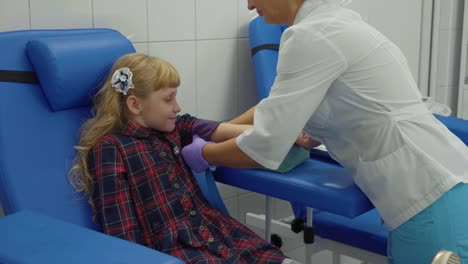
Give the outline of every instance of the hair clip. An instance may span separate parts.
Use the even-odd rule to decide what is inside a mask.
[[[115,71],[112,77],[112,87],[114,87],[116,91],[120,92],[126,95],[129,89],[133,89],[134,87],[132,80],[133,73],[131,72],[129,68],[125,67],[119,69]]]

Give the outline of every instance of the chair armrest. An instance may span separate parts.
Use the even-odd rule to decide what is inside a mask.
[[[47,263],[52,264],[57,263],[152,263],[175,264],[184,264],[181,260],[138,244],[104,234],[30,211],[23,211],[0,218],[0,263]]]
[[[468,120],[463,119],[450,116],[451,117],[446,117],[438,115],[434,115],[437,119],[443,123],[448,129],[458,137],[467,145],[468,145]]]

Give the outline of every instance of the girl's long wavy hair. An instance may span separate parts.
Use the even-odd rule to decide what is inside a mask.
[[[86,197],[93,211],[96,212],[93,200],[94,185],[93,178],[88,169],[88,156],[90,151],[100,139],[106,135],[122,130],[130,120],[130,116],[126,104],[126,99],[130,94],[142,99],[147,98],[150,93],[166,87],[178,87],[180,84],[180,78],[176,69],[169,63],[159,58],[149,56],[139,53],[131,53],[123,56],[116,61],[109,73],[104,83],[94,97],[94,111],[95,115],[84,123],[80,130],[80,137],[78,146],[75,146],[77,153],[68,177],[71,184],[78,192],[82,192]],[[123,67],[127,67],[132,71],[134,88],[129,90],[126,95],[115,90],[112,86],[111,80],[114,72]]]

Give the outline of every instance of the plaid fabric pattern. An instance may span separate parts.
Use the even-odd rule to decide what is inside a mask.
[[[97,212],[97,217],[100,221],[104,232],[110,235],[129,240],[177,257],[188,263],[260,263],[281,263],[285,257],[279,249],[264,240],[239,222],[225,215],[210,205],[204,197],[191,171],[185,164],[181,155],[181,148],[191,142],[193,129],[198,119],[188,115],[178,117],[175,131],[171,133],[163,133],[131,123],[119,134],[108,135],[102,138],[89,153],[89,169],[93,177],[95,189],[93,196]],[[206,129],[206,125],[197,125]]]

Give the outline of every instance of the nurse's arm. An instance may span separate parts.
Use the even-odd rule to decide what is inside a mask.
[[[237,145],[235,137],[231,139],[221,143],[213,144],[207,144],[202,150],[202,154],[205,159],[209,164],[213,164],[227,167],[238,168],[261,168],[262,166],[243,152]]]

